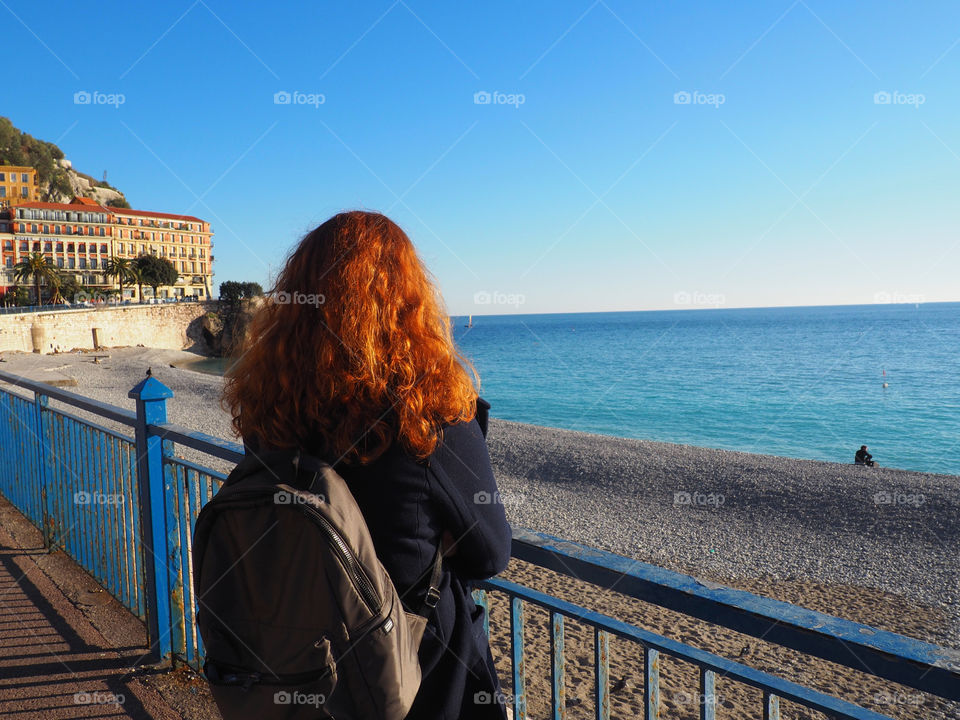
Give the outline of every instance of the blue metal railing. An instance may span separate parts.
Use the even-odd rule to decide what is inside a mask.
[[[186,302],[199,302],[208,300],[208,298],[199,299],[193,296],[186,296],[178,298],[160,298],[154,302],[116,302],[94,303],[85,304],[78,302],[69,305],[61,304],[56,304],[21,306],[0,306],[0,315],[37,313],[44,312],[60,312],[72,310],[85,310],[110,309],[161,304],[174,304]]]
[[[204,650],[195,623],[197,609],[192,587],[192,530],[200,510],[225,480],[224,474],[176,454],[184,448],[233,464],[243,457],[242,446],[167,422],[166,403],[173,393],[154,378],[147,378],[128,393],[136,402],[136,413],[0,371],[0,381],[14,386],[0,389],[0,492],[43,531],[45,545],[68,553],[122,603],[146,623],[151,652],[159,659],[175,659],[201,669]],[[960,702],[960,652],[723,586],[702,583],[691,577],[539,533],[514,530],[513,557],[617,592],[738,632],[953,702]],[[762,691],[762,718],[778,720],[780,699],[839,718],[878,719],[887,716],[504,579],[496,578],[480,583],[474,596],[485,611],[485,625],[489,635],[489,591],[509,598],[512,705],[517,720],[527,717],[527,677],[525,651],[526,605],[538,606],[549,613],[551,717],[566,718],[565,617],[592,627],[594,638],[594,693],[596,718],[610,718],[610,637],[619,637],[636,644],[644,665],[643,694],[646,718],[659,718],[662,704],[660,686],[661,654],[698,667],[700,718],[710,720],[716,716],[716,681],[722,677]],[[116,427],[111,428],[50,404],[51,400]]]

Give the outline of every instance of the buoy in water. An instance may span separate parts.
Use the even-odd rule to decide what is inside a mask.
[[[886,382],[882,383],[882,388],[888,388],[888,384],[889,383]]]

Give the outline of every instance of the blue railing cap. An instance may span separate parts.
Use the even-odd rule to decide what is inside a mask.
[[[174,396],[173,390],[151,376],[144,379],[128,392],[128,397],[142,401],[170,399]]]

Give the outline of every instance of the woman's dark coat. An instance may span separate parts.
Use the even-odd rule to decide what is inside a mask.
[[[379,558],[390,575],[407,609],[417,611],[423,601],[442,532],[449,531],[456,543],[454,555],[444,558],[440,599],[430,617],[419,652],[423,681],[408,720],[429,720],[506,717],[503,704],[489,701],[502,696],[483,626],[483,612],[472,599],[472,581],[489,578],[504,570],[510,557],[511,533],[496,487],[485,440],[488,404],[480,399],[476,420],[444,427],[440,444],[429,458],[419,462],[395,444],[373,463],[362,466],[334,466],[349,485],[367,521]]]

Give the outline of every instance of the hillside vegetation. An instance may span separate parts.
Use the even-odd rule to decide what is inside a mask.
[[[129,207],[123,193],[106,183],[72,169],[63,152],[56,144],[35,138],[15,127],[7,117],[0,117],[0,164],[36,167],[40,192],[39,200],[47,202],[67,202],[75,195],[91,198],[105,206]]]

